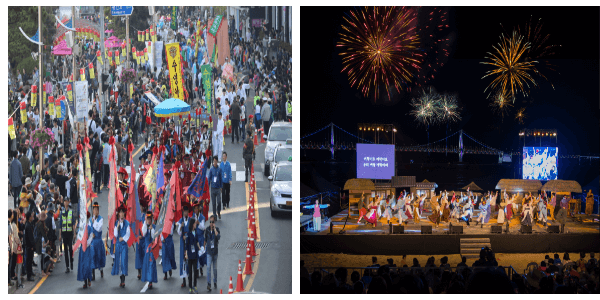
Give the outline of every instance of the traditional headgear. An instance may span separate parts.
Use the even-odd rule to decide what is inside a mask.
[[[146,213],[146,217],[148,217],[152,218],[153,215],[152,211],[148,210]]]
[[[117,173],[125,174],[126,175],[128,174],[125,168],[121,167],[120,168]]]
[[[123,204],[121,204],[117,209],[118,212],[121,212],[122,211],[126,213],[127,211],[127,207]]]
[[[92,208],[99,208],[100,207],[98,202],[96,200],[93,204]]]
[[[190,207],[188,203],[182,203],[182,210],[184,211],[188,210],[189,212]]]

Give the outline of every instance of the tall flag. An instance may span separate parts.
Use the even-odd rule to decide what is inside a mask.
[[[135,184],[135,169],[133,151],[133,144],[130,142],[128,146],[128,150],[131,163],[131,168],[129,181],[128,192],[128,214],[127,219],[130,224],[130,228],[131,232],[134,232],[133,238],[128,239],[128,246],[131,247],[134,243],[138,241],[138,233],[137,226],[139,211],[139,201],[135,194],[137,190]]]
[[[207,179],[206,173],[209,167],[210,167],[210,162],[209,164],[210,159],[207,158],[204,162],[200,171],[195,177],[192,182],[188,188],[187,193],[191,195],[193,195],[198,198],[202,197],[204,190],[203,188]]]
[[[182,81],[183,77],[181,69],[182,67],[180,51],[180,47],[179,43],[173,43],[165,45],[165,49],[167,56],[167,60],[169,71],[170,82],[171,92],[174,98],[184,100],[184,91]]]
[[[145,174],[144,183],[146,186],[148,193],[151,195],[152,199],[151,203],[147,209],[152,210],[154,207],[154,203],[156,195],[156,172],[157,174],[156,168],[158,153],[156,151],[153,157],[152,164],[147,173]]]
[[[82,153],[83,147],[81,144],[77,144],[77,149],[79,153],[79,163],[78,167],[80,171],[78,180],[79,196],[79,219],[78,226],[77,239],[74,248],[77,250],[80,244],[82,246],[84,253],[86,250],[88,245],[87,216],[87,211],[86,182],[83,170],[84,170],[83,160]]]
[[[86,193],[86,197],[90,199],[97,197],[97,196],[93,191],[93,186],[91,172],[91,166],[90,162],[89,151],[92,147],[89,143],[89,138],[87,136],[84,138],[84,142],[85,164],[85,175]],[[60,108],[59,110],[56,111],[60,111]]]
[[[160,191],[163,188],[165,179],[164,176],[164,149],[163,151],[159,151],[161,152],[160,161],[158,166],[158,170],[156,174],[157,181],[156,182],[157,189]]]
[[[163,234],[165,238],[170,232],[170,229],[174,221],[181,218],[181,191],[180,186],[181,182],[180,180],[179,171],[180,163],[176,162],[172,170],[172,175],[169,182],[168,186],[171,187],[170,193],[170,197],[171,201],[169,202],[167,207],[163,230]],[[164,202],[162,206],[167,206]],[[165,195],[166,198],[166,192]]]
[[[118,189],[116,184],[117,180],[116,172],[115,155],[116,150],[114,144],[114,137],[110,137],[109,142],[110,149],[109,160],[110,179],[109,180],[108,208],[109,228],[108,232],[109,234],[109,239],[112,240],[114,239],[114,227],[116,219],[115,211],[116,207],[116,193]]]

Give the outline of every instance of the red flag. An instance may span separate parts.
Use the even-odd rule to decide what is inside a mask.
[[[155,260],[158,259],[159,253],[159,251],[162,247],[162,242],[160,238],[160,236],[157,236],[153,243],[152,242],[150,246],[147,250],[148,252],[148,250],[152,251],[152,253],[154,257]]]
[[[174,221],[180,219],[182,215],[181,202],[180,179],[179,172],[178,168],[174,165],[172,169],[173,174],[171,176],[169,184],[171,186],[170,193],[170,199],[167,210],[164,222],[163,231],[162,233],[165,238],[170,234],[170,230]]]
[[[138,237],[136,227],[137,229],[137,216],[135,196],[135,186],[134,181],[136,176],[135,171],[134,159],[132,153],[133,148],[132,144],[129,144],[128,149],[130,154],[131,164],[131,168],[129,184],[128,193],[128,210],[127,219],[130,224],[130,230],[134,230],[134,234],[129,236],[128,245],[130,248],[134,243],[138,242]]]

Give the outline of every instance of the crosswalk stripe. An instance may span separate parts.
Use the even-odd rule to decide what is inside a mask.
[[[241,182],[245,181],[245,171],[237,171],[235,172],[236,176],[235,174],[236,177],[236,181],[243,181]]]

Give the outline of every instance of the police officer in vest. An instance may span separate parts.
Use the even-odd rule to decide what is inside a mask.
[[[61,214],[61,234],[64,245],[64,253],[66,266],[67,268],[66,273],[69,273],[73,268],[73,234],[75,226],[74,218],[70,203],[70,200],[67,196],[64,200],[65,207],[63,212]]]
[[[286,104],[287,111],[286,115],[289,120],[293,119],[292,118],[292,104],[291,99],[287,101]]]

